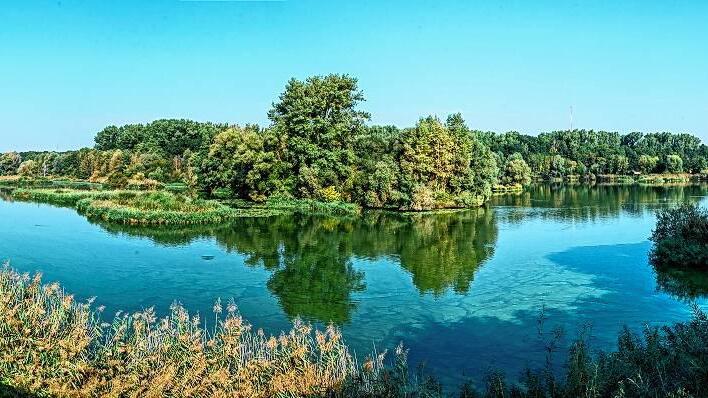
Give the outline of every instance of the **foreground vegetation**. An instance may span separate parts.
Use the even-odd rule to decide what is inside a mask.
[[[651,261],[657,268],[666,269],[680,269],[708,272],[708,210],[702,209],[697,204],[684,204],[679,207],[659,211],[657,215],[657,225],[650,238],[655,244],[651,253]]]
[[[443,119],[433,116],[423,117],[411,128],[366,125],[370,115],[358,108],[365,99],[354,78],[344,75],[313,76],[303,81],[292,79],[268,113],[270,126],[205,123],[186,120],[157,120],[149,123],[106,127],[95,135],[96,147],[64,152],[32,152],[0,154],[0,175],[20,175],[30,177],[60,176],[100,183],[113,188],[143,190],[182,184],[192,195],[199,191],[205,195],[264,202],[273,197],[324,202],[348,202],[364,207],[410,210],[479,206],[490,197],[492,191],[517,190],[534,179],[565,180],[638,180],[657,183],[665,177],[644,177],[653,174],[666,174],[683,179],[708,172],[708,147],[690,134],[653,133],[649,134],[576,130],[544,133],[534,136],[511,132],[501,134],[472,130],[458,113]]]
[[[55,284],[42,285],[40,277],[19,274],[6,267],[0,271],[0,389],[32,396],[85,397],[221,397],[439,397],[444,395],[442,388],[431,375],[409,373],[405,350],[399,346],[390,359],[386,353],[375,354],[358,363],[342,340],[340,333],[333,325],[322,331],[315,331],[308,325],[296,320],[291,330],[278,336],[268,336],[242,320],[234,303],[215,302],[213,327],[206,327],[198,315],[191,315],[179,304],[173,305],[167,317],[158,319],[152,309],[134,314],[119,314],[109,323],[103,322],[102,307],[94,307],[91,300],[85,303],[78,302]],[[491,396],[544,397],[620,397],[649,396],[700,397],[708,391],[708,317],[696,308],[692,321],[662,328],[647,328],[640,337],[626,329],[619,335],[617,351],[592,356],[587,342],[581,339],[571,345],[563,375],[559,377],[549,369],[526,372],[520,382],[509,384],[502,375],[491,373],[481,385],[465,384],[454,394],[463,397]]]

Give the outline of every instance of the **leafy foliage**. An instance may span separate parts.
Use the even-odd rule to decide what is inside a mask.
[[[331,202],[349,202],[364,207],[410,210],[479,206],[490,197],[492,188],[522,187],[532,178],[553,179],[593,179],[599,176],[665,173],[708,173],[708,147],[690,134],[651,133],[620,133],[588,130],[558,131],[531,136],[513,132],[500,134],[469,130],[460,114],[449,115],[444,121],[432,116],[421,118],[414,127],[368,126],[369,114],[359,108],[365,99],[356,79],[347,75],[331,74],[302,80],[291,79],[268,113],[270,125],[264,128],[254,125],[241,126],[179,119],[160,119],[149,123],[107,127],[96,134],[94,148],[63,152],[13,152],[0,154],[0,175],[19,175],[30,178],[68,177],[102,184],[115,188],[159,189],[165,184],[171,186],[184,185],[190,195],[222,196],[229,191],[233,198],[264,202],[272,197]],[[644,182],[662,180],[652,177]]]
[[[294,79],[290,80],[280,97],[268,114],[275,134],[286,141],[285,159],[290,165],[295,178],[294,193],[296,197],[317,198],[320,189],[330,187],[340,189],[347,186],[355,156],[353,149],[354,138],[364,129],[364,123],[369,117],[368,113],[356,109],[357,105],[364,100],[363,93],[357,88],[357,80],[346,75],[311,76],[305,82]]]
[[[708,211],[695,204],[684,204],[679,207],[659,211],[657,215],[657,225],[650,238],[655,244],[651,254],[651,261],[658,268],[683,268],[700,270],[704,272],[708,271]]]
[[[510,185],[518,184],[525,185],[530,184],[532,175],[531,173],[531,169],[519,153],[513,153],[506,161],[503,167],[502,174],[500,180],[501,184]]]
[[[587,130],[544,132],[537,136],[525,135],[515,132],[497,134],[490,132],[477,132],[484,143],[503,160],[517,152],[528,163],[534,175],[547,179],[574,176],[593,176],[611,174],[627,174],[635,171],[643,173],[679,172],[698,173],[705,172],[708,167],[708,147],[700,142],[700,138],[687,134],[656,133],[646,134],[635,132],[624,135],[614,132]]]

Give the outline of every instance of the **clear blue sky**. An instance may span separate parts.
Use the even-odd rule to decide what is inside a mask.
[[[569,105],[574,107],[575,127],[621,131],[669,131],[694,133],[708,142],[708,1],[487,1],[258,1],[31,1],[11,0],[0,5],[0,150],[69,149],[92,145],[94,133],[106,125],[139,122],[168,117],[240,123],[250,122],[267,123],[266,112],[289,78],[336,72],[357,76],[367,99],[362,108],[370,112],[374,123],[410,126],[422,115],[462,112],[471,128],[500,131],[516,130],[527,133],[569,128]]]

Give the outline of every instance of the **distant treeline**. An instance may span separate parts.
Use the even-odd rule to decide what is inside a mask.
[[[520,154],[536,175],[544,179],[571,176],[593,176],[610,174],[657,173],[703,173],[708,167],[708,148],[699,138],[689,134],[656,133],[646,134],[635,132],[623,135],[616,132],[610,132],[587,130],[575,130],[571,131],[558,131],[531,136],[513,132],[498,134],[491,132],[477,132],[478,138],[502,159],[514,153]]]
[[[345,75],[314,76],[303,81],[292,79],[268,113],[271,124],[264,128],[257,125],[235,125],[168,119],[148,123],[106,127],[95,136],[96,147],[64,152],[13,152],[0,155],[0,175],[60,176],[84,179],[117,187],[134,186],[153,187],[163,183],[183,182],[192,190],[259,201],[274,196],[353,202],[368,207],[418,210],[445,207],[468,207],[480,205],[490,196],[494,185],[527,184],[533,178],[560,178],[573,176],[591,179],[604,174],[661,173],[702,173],[708,168],[708,148],[696,137],[686,134],[626,134],[579,130],[548,133],[532,136],[513,132],[501,134],[469,130],[460,114],[449,115],[445,120],[432,116],[421,118],[414,127],[368,126],[369,114],[357,108],[364,99],[355,79]]]

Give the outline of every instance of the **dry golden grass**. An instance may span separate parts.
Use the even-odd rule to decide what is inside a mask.
[[[359,388],[374,380],[383,365],[381,356],[359,368],[336,327],[331,326],[322,331],[313,331],[309,325],[296,320],[291,330],[278,336],[267,336],[261,330],[256,331],[239,315],[235,304],[231,302],[224,306],[218,300],[214,307],[218,323],[212,332],[203,330],[199,316],[192,316],[179,304],[172,305],[170,315],[159,320],[151,309],[136,314],[116,316],[112,323],[102,323],[99,314],[102,308],[92,309],[92,300],[79,304],[56,284],[42,285],[40,276],[21,275],[6,266],[0,272],[0,383],[41,395],[67,397],[274,397],[321,396],[341,393],[346,382],[356,379]]]

